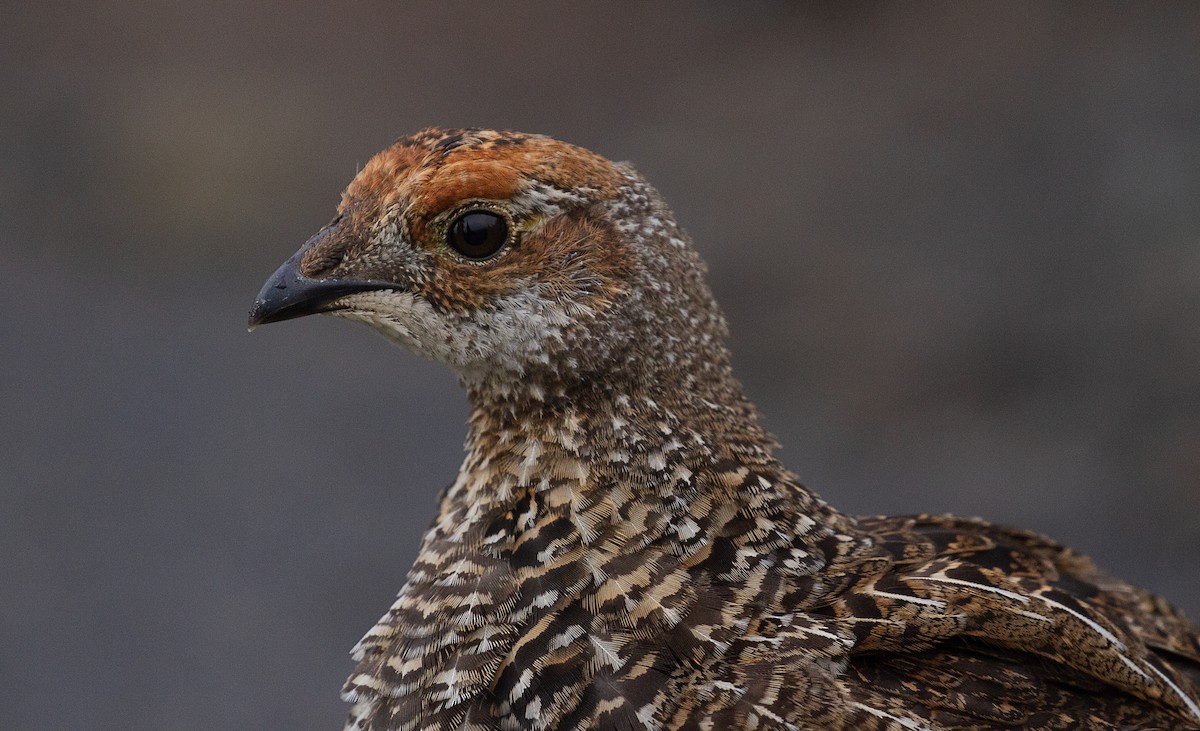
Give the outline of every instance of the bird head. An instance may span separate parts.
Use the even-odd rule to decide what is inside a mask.
[[[595,378],[600,372],[622,370],[648,378],[686,357],[722,361],[724,324],[704,280],[704,266],[654,190],[627,164],[616,164],[584,149],[542,136],[497,131],[431,129],[401,139],[371,159],[346,188],[335,218],[280,267],[262,288],[250,314],[250,327],[320,312],[364,322],[402,346],[453,367],[465,382],[524,379],[545,372],[560,378]]]

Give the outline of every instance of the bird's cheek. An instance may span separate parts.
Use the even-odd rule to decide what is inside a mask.
[[[345,310],[339,315],[366,322],[379,329],[392,330],[416,336],[429,328],[429,321],[437,318],[437,314],[429,304],[417,294],[402,290],[381,290],[354,295],[345,299]]]

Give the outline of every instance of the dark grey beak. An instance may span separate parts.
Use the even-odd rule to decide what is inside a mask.
[[[329,234],[331,227],[326,227],[311,239],[273,274],[262,287],[249,314],[248,329],[252,331],[257,325],[272,323],[336,309],[331,303],[346,295],[367,291],[394,288],[395,285],[385,282],[345,277],[314,279],[303,276],[300,271],[301,261],[305,253]]]

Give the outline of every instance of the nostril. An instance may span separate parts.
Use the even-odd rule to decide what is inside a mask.
[[[335,217],[332,222],[324,227],[307,242],[298,268],[301,276],[309,278],[319,278],[331,276],[337,268],[343,264],[356,240],[354,227],[348,225],[348,216],[343,213]]]
[[[332,250],[328,247],[319,247],[309,250],[304,256],[301,265],[301,271],[304,276],[312,278],[331,272],[339,266],[345,258],[346,251],[343,247]]]

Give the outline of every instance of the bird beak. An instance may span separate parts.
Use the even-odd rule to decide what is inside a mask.
[[[262,287],[249,314],[248,330],[253,331],[257,326],[337,309],[333,303],[341,297],[360,292],[392,288],[396,286],[385,282],[345,277],[335,277],[315,279],[304,276],[301,272],[301,263],[305,253],[322,242],[335,228],[331,224],[316,234],[275,272]]]

